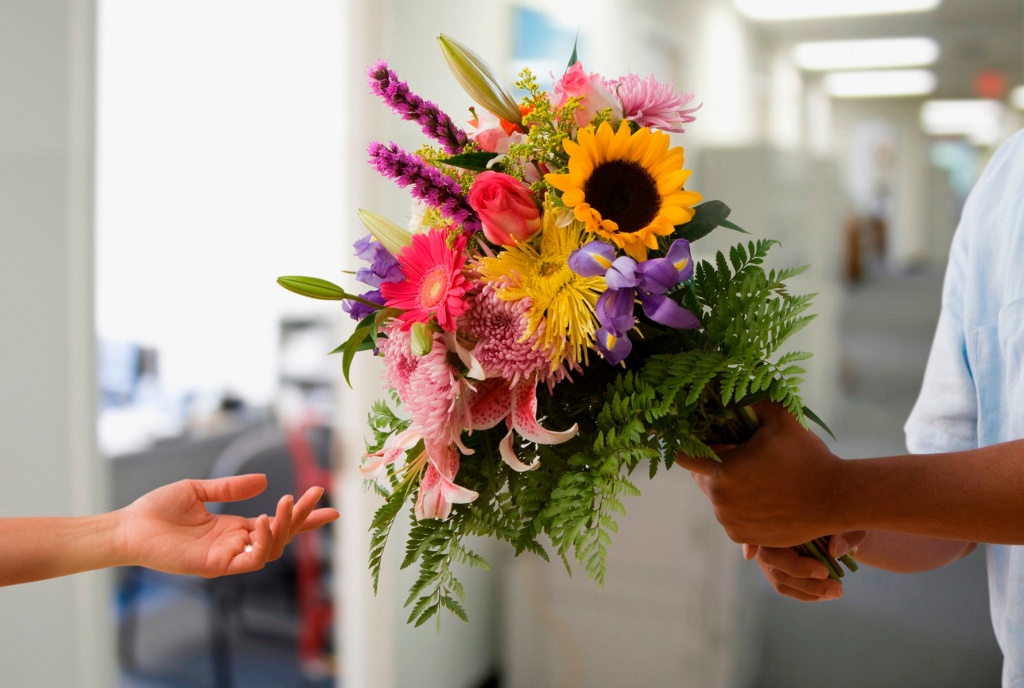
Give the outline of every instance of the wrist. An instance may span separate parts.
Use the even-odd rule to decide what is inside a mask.
[[[869,460],[860,459],[854,460],[838,459],[834,468],[834,489],[830,495],[834,532],[838,533],[878,529],[878,524],[873,522],[870,516],[872,512],[871,501],[877,495],[870,489],[873,483],[877,486],[878,476],[872,476],[872,466]]]
[[[110,545],[109,555],[113,566],[135,566],[140,565],[138,556],[131,546],[130,527],[130,516],[125,507],[117,510],[101,515],[105,522],[105,526],[109,534],[108,541]]]
[[[858,529],[850,525],[853,519],[851,508],[853,501],[850,495],[850,485],[849,464],[854,463],[843,459],[829,451],[824,461],[820,461],[818,475],[814,490],[816,502],[819,506],[817,523],[823,535],[837,534]]]

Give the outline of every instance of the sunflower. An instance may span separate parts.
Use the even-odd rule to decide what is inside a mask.
[[[643,128],[632,134],[628,122],[623,121],[616,132],[604,121],[595,132],[593,126],[581,129],[575,142],[568,138],[563,141],[564,150],[569,154],[568,173],[546,175],[545,180],[562,193],[562,203],[573,209],[575,218],[585,224],[588,230],[613,242],[638,262],[646,260],[648,250],[657,248],[657,237],[671,235],[675,226],[690,221],[694,214],[693,206],[701,201],[700,194],[682,189],[691,172],[683,169],[684,155],[682,147],[669,148],[670,138],[666,133]]]
[[[582,277],[568,267],[568,257],[588,240],[581,223],[574,222],[562,227],[556,226],[557,212],[545,207],[540,238],[507,247],[496,256],[481,259],[477,269],[483,281],[492,285],[500,299],[506,301],[529,300],[528,319],[523,342],[539,331],[536,346],[550,354],[553,369],[566,357],[576,362],[585,360],[598,325],[594,311],[597,300],[605,288],[604,277]]]

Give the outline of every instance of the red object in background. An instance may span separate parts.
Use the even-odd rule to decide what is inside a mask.
[[[297,553],[297,578],[299,617],[299,660],[305,666],[315,666],[324,656],[331,626],[333,622],[334,610],[329,590],[325,589],[322,565],[321,531],[312,531],[298,534],[295,545]],[[297,422],[286,427],[287,439],[296,474],[297,493],[303,493],[312,486],[323,486],[328,496],[331,492],[331,473],[318,464],[315,451],[308,435],[313,424],[308,422]]]
[[[1008,89],[1008,82],[1006,77],[1001,71],[994,69],[986,69],[980,71],[975,75],[973,83],[973,88],[976,95],[981,98],[1000,100],[1005,97]]]

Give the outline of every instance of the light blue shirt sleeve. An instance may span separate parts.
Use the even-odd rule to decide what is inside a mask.
[[[978,409],[976,390],[968,357],[965,321],[965,274],[967,263],[968,243],[967,239],[968,227],[961,225],[955,235],[944,282],[942,306],[919,397],[905,425],[907,448],[912,453],[936,453],[969,449],[978,447],[977,429]]]

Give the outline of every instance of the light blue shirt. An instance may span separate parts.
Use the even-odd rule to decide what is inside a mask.
[[[914,453],[936,453],[977,448],[1024,437],[1024,203],[1024,132],[1019,132],[1000,147],[969,196],[953,241],[944,286],[942,308],[920,396],[905,426],[908,449]],[[995,633],[1004,655],[1003,688],[1024,688],[1024,546],[987,545],[990,604]]]

